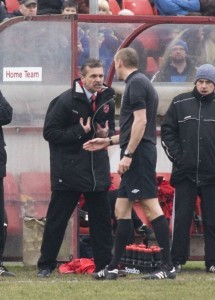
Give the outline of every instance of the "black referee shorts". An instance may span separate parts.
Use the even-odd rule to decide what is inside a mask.
[[[128,171],[123,174],[119,189],[118,196],[120,198],[127,198],[131,201],[149,199],[153,198],[157,198],[156,168],[157,154],[156,145],[149,142],[144,141],[139,144],[133,156],[131,165]],[[121,155],[122,157],[125,149],[122,149]]]

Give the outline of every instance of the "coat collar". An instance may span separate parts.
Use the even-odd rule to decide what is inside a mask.
[[[198,92],[198,91],[196,87],[197,86],[195,86],[192,93],[193,93],[193,94],[198,100],[211,101],[215,99],[215,94],[213,91],[212,93],[205,96]]]

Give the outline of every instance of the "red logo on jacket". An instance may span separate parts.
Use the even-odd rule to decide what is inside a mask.
[[[110,108],[109,109],[109,105],[104,105],[103,110],[104,113],[108,113]]]

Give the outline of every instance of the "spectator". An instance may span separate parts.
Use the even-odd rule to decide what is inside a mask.
[[[79,27],[78,30],[78,36],[79,42],[78,47],[78,65],[79,67],[83,64],[85,60],[89,58],[89,39],[88,30],[87,30],[84,25],[83,28]]]
[[[5,247],[6,240],[7,228],[6,215],[4,205],[4,196],[3,179],[6,175],[6,157],[5,144],[2,126],[10,123],[12,119],[13,110],[9,103],[5,99],[0,90],[0,108],[1,106],[0,113],[0,276],[14,276],[14,274],[7,270],[5,266],[3,264],[3,255]]]
[[[81,72],[81,78],[74,81],[73,87],[56,98],[50,104],[46,115],[44,127],[44,137],[49,143],[51,159],[51,182],[52,190],[51,201],[48,208],[47,217],[41,249],[41,255],[38,262],[39,271],[37,277],[49,277],[56,266],[56,259],[61,245],[68,221],[78,203],[81,194],[84,195],[88,207],[90,231],[92,241],[94,260],[96,267],[96,272],[104,268],[109,262],[112,256],[112,230],[110,212],[110,205],[108,197],[108,190],[110,183],[110,168],[107,150],[103,150],[92,155],[87,151],[83,151],[83,143],[96,136],[104,137],[113,135],[115,131],[115,127],[114,116],[115,112],[114,93],[113,89],[104,85],[104,74],[103,65],[98,59],[89,59],[82,65]]]
[[[104,269],[99,272],[94,273],[93,278],[111,280],[117,279],[118,273],[118,266],[129,238],[132,231],[131,211],[134,200],[139,200],[146,215],[151,223],[155,233],[156,238],[161,249],[162,263],[160,269],[143,277],[145,279],[173,279],[176,277],[175,270],[172,265],[170,254],[169,227],[168,223],[159,204],[157,196],[157,187],[155,171],[156,167],[156,121],[158,101],[158,97],[156,92],[148,78],[138,70],[138,54],[133,48],[125,48],[118,51],[114,58],[116,73],[120,80],[124,80],[126,84],[120,115],[120,135],[116,135],[110,138],[97,138],[89,141],[84,144],[84,149],[91,151],[97,151],[110,145],[116,144],[120,143],[121,151],[121,159],[118,166],[118,172],[122,177],[120,184],[116,205],[117,227],[115,242],[115,251],[112,259],[109,265]]]
[[[107,75],[107,73],[112,62],[115,54],[117,50],[127,37],[133,31],[131,30],[136,28],[136,27],[129,24],[130,25],[123,24],[123,26],[119,26],[122,24],[118,24],[117,28],[114,32],[112,29],[107,28],[103,30],[104,36],[104,38],[100,46],[99,52],[100,58],[105,64],[105,75]],[[140,65],[139,66],[139,70],[144,73],[145,73],[146,69],[146,65],[147,61],[145,48],[144,47],[141,41],[137,38],[131,42],[130,47],[134,48],[137,51],[140,58],[139,61]]]
[[[164,60],[163,66],[161,67],[160,71],[159,71],[153,76],[152,81],[157,82],[193,82],[196,70],[196,69],[194,65],[188,57],[188,48],[187,43],[182,40],[177,40],[169,47],[170,49],[170,54],[166,61]]]
[[[64,2],[63,2],[61,10],[62,10],[62,14],[65,15],[77,14],[78,12],[78,5],[76,0],[64,0]]]
[[[180,1],[168,0],[154,0],[154,4],[157,10],[160,15],[187,15],[201,11],[200,10],[200,4],[199,0],[184,0]]]
[[[37,0],[38,4],[38,15],[55,14],[61,14],[62,0]]]
[[[1,0],[0,2],[0,23],[6,19],[7,19],[7,11],[5,6],[3,2]]]
[[[105,0],[98,0],[98,14],[105,15],[111,15],[110,7],[108,2]]]
[[[37,0],[20,0],[19,3],[19,10],[13,11],[14,12],[8,15],[9,18],[13,17],[22,16],[28,17],[29,16],[33,16],[37,15]]]
[[[205,247],[205,263],[207,272],[215,273],[215,203],[214,199],[215,189],[215,120],[215,67],[209,64],[204,64],[197,69],[195,80],[195,88],[190,92],[184,93],[179,95],[174,98],[168,110],[161,128],[161,135],[162,145],[168,157],[173,164],[171,179],[171,183],[175,188],[175,205],[172,248],[171,250],[172,260],[177,272],[181,272],[181,266],[185,264],[189,256],[189,241],[190,229],[197,196],[201,197],[201,201]]]
[[[103,34],[103,39],[101,42],[101,44],[99,50],[99,55],[100,59],[104,62],[105,68],[105,76],[107,75],[108,71],[113,60],[114,55],[119,46],[120,43],[114,32],[110,27],[106,27],[101,30]]]
[[[89,57],[89,40],[87,35],[79,26],[78,28],[78,66],[81,66],[85,60]],[[77,14],[78,12],[78,5],[76,0],[66,0],[63,2],[62,9],[62,14],[65,15]],[[65,44],[66,44],[66,46],[70,45],[70,42],[67,40]],[[69,51],[68,46],[67,49],[67,54],[64,55],[68,55]]]
[[[81,14],[89,14],[89,0],[78,0],[78,13]]]

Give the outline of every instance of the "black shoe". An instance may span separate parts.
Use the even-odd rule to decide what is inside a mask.
[[[95,279],[100,280],[116,280],[118,276],[118,269],[110,270],[109,270],[106,268],[96,273],[92,273],[92,277]]]
[[[182,265],[179,263],[173,263],[173,265],[175,269],[176,273],[181,273],[182,269]]]
[[[39,269],[39,272],[37,273],[37,277],[43,278],[48,277],[50,277],[51,273],[51,272],[50,268],[45,268],[43,269]]]
[[[11,277],[15,276],[15,274],[7,270],[7,268],[1,264],[0,267],[0,276]]]
[[[174,267],[171,267],[173,268],[169,270],[163,266],[164,267],[162,267],[158,270],[152,273],[146,275],[142,277],[143,279],[148,280],[154,280],[171,279],[175,279],[176,277],[176,271]]]
[[[139,228],[135,229],[136,233],[139,234],[145,238],[149,240],[154,240],[156,239],[155,236],[153,229],[152,229],[145,224],[142,224]]]
[[[206,267],[206,272],[213,273],[215,273],[215,265],[213,265],[209,267]]]

